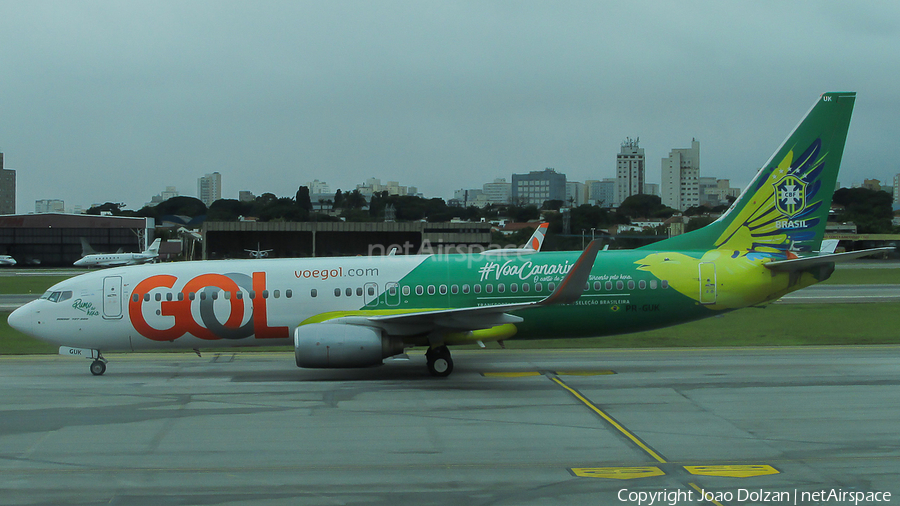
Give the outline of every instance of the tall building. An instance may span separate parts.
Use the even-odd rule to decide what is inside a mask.
[[[483,194],[489,204],[509,204],[511,199],[511,183],[507,182],[505,178],[497,178],[491,183],[487,183],[483,184]]]
[[[584,182],[566,182],[566,194],[565,205],[568,207],[577,207],[586,204],[588,201],[588,187]]]
[[[661,194],[662,204],[677,210],[683,210],[700,205],[699,175],[700,171],[700,142],[693,138],[691,148],[672,149],[669,156],[661,161]]]
[[[893,179],[893,200],[895,204],[900,203],[900,174],[896,174]]]
[[[0,151],[0,215],[5,214],[16,214],[16,171],[12,169],[8,169],[4,168],[3,153]]]
[[[626,198],[630,196],[644,193],[645,158],[644,149],[639,147],[639,138],[633,139],[628,138],[622,143],[620,152],[617,157],[616,187],[617,191],[615,205],[621,204]]]
[[[213,172],[212,174],[208,174],[198,179],[198,198],[208,207],[217,200],[221,199],[221,174],[217,172]]]
[[[311,182],[308,182],[307,185],[310,194],[325,194],[332,193],[327,183],[316,179]]]
[[[589,188],[589,199],[592,203],[601,207],[608,208],[613,207],[616,197],[616,179],[612,178],[605,178],[601,181],[591,181]]]
[[[46,213],[65,213],[65,208],[64,201],[57,199],[44,199],[35,201],[35,214]]]
[[[512,174],[511,196],[512,202],[518,205],[531,205],[542,206],[545,201],[552,200],[566,201],[566,175],[557,172],[552,168],[547,168],[543,171],[532,171],[527,174]]]

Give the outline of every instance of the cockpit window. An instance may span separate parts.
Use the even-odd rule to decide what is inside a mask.
[[[39,299],[48,300],[53,303],[64,301],[71,298],[73,293],[73,292],[68,290],[66,291],[48,291],[43,294]]]

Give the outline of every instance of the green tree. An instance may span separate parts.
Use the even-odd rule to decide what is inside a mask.
[[[312,205],[310,195],[309,188],[305,186],[300,186],[296,194],[295,198],[296,204],[301,211],[306,211],[307,216],[312,210]]]
[[[837,212],[834,219],[840,222],[852,222],[856,224],[859,233],[892,233],[892,199],[890,194],[882,191],[876,191],[864,188],[840,188],[833,194],[833,202],[844,207],[842,211]]]

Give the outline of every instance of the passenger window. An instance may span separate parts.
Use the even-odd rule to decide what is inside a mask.
[[[285,296],[288,298],[292,298],[292,291],[293,290],[289,289],[285,291]]]
[[[190,292],[188,295],[189,300],[191,300],[191,301],[195,300],[196,294],[195,292]],[[145,300],[149,301],[149,299],[150,295],[148,293],[145,298]]]
[[[474,292],[476,294],[477,294],[481,293],[482,289],[481,285],[476,284],[476,285],[473,286]]]
[[[488,293],[492,293],[493,291],[493,285],[489,284],[485,285],[485,292]]]
[[[462,285],[462,293],[464,294],[468,294],[470,291],[470,285],[466,284]]]
[[[497,289],[498,293],[504,293],[505,291],[505,284],[501,283],[499,283]]]
[[[602,283],[599,281],[595,281],[593,284],[595,292],[596,291],[600,291],[602,287]]]
[[[341,293],[341,289],[339,288],[335,288],[334,290],[334,294],[336,297],[340,297]]]
[[[530,290],[530,285],[527,283],[523,283],[522,287],[522,291],[527,294]]]
[[[451,286],[451,294],[458,294],[459,292],[459,286],[454,284],[454,285]]]
[[[639,289],[643,290],[646,289],[647,285],[647,282],[644,280],[640,280],[638,284],[639,288]]]
[[[446,285],[440,285],[439,288],[439,293],[442,295],[446,295],[448,289]]]
[[[317,289],[314,288],[310,290],[310,296],[313,298],[317,297]]]
[[[616,283],[616,289],[619,290],[623,290],[624,288],[624,282],[620,280],[619,279]]]
[[[548,289],[551,293],[552,292],[555,290],[555,283],[551,282],[549,283],[548,284]]]
[[[263,289],[262,294],[263,299],[267,299],[269,297],[269,293],[268,290],[264,290]]]
[[[416,294],[416,295],[420,296],[423,295],[424,291],[423,286],[421,285],[417,285],[415,290]]]
[[[345,293],[347,297],[352,296],[353,292],[351,288],[350,289],[349,287],[345,289]]]
[[[628,289],[630,290],[634,290],[635,286],[635,282],[633,280],[629,280],[627,283]]]
[[[436,292],[435,286],[433,285],[429,285],[427,289],[428,294],[430,295],[434,295]]]
[[[236,299],[241,300],[243,299],[243,292],[241,291],[237,291],[235,295],[236,295]],[[201,294],[201,298],[203,294],[203,292],[202,291]]]
[[[177,294],[176,299],[179,301],[183,301],[184,299],[184,293],[182,292],[177,292]]]
[[[539,283],[535,283],[535,291],[537,292],[541,292],[543,289],[542,283],[538,282]]]
[[[362,287],[357,287],[356,291],[356,295],[358,296],[362,296],[363,295],[363,291]],[[370,296],[373,289],[369,288]]]
[[[518,285],[514,283],[510,284],[510,290],[513,294],[514,293],[518,292]]]
[[[218,298],[218,291],[212,291],[210,295],[212,300],[217,300]]]
[[[224,291],[223,293],[223,297],[225,300],[229,300],[231,299],[233,295],[232,292],[228,291]]]
[[[156,293],[154,298],[155,298],[156,301],[161,301],[162,299],[162,297],[160,293]],[[51,301],[54,301],[54,303],[56,299],[51,296]],[[58,297],[58,293],[54,293],[55,296]]]
[[[667,280],[662,280],[661,283],[661,288],[663,289],[667,289],[669,286],[669,284]]]
[[[650,283],[650,288],[654,290],[657,289],[658,285],[658,284],[657,280],[651,280]]]
[[[405,296],[409,296],[411,292],[410,288],[408,285],[404,285],[402,288],[402,294]]]
[[[369,296],[373,296],[375,295],[375,291],[374,287],[370,286],[367,288],[367,292]],[[395,294],[396,290],[394,287],[393,287],[391,287]]]
[[[140,297],[139,294],[135,293],[132,296],[132,301],[134,302],[138,302]]]
[[[273,297],[276,299],[280,298],[280,290],[274,290],[273,293]]]
[[[201,291],[200,293],[199,291],[199,297],[201,301],[206,300],[207,296],[206,292],[205,291]],[[159,296],[161,295],[157,293],[156,296],[156,300],[158,301],[160,300]]]
[[[605,289],[608,291],[611,291],[613,286],[612,281],[606,281],[605,285]]]

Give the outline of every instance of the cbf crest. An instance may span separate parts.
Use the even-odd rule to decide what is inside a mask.
[[[801,213],[806,207],[806,193],[807,183],[801,179],[793,175],[786,175],[781,180],[774,184],[775,190],[775,205],[776,209],[786,216],[791,218]]]

